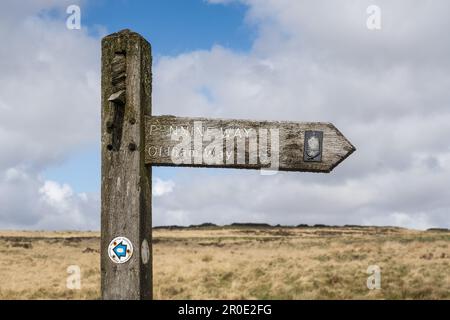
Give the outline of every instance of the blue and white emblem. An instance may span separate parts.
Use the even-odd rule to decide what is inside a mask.
[[[110,258],[114,263],[118,263],[119,264],[127,262],[131,257],[133,253],[133,248],[132,244],[130,240],[124,237],[115,237],[110,243],[108,249],[108,254]]]

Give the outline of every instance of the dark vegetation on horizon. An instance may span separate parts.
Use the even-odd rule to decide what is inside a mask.
[[[279,224],[273,225],[266,223],[233,223],[226,225],[218,225],[213,223],[204,223],[195,225],[183,226],[176,225],[158,226],[154,226],[153,229],[213,229],[236,228],[381,228],[402,229],[406,229],[401,227],[389,226],[381,226],[347,225],[332,225],[318,224],[310,225],[306,224],[292,225],[281,225]],[[450,229],[442,228],[430,228],[425,231],[433,231],[450,232]]]

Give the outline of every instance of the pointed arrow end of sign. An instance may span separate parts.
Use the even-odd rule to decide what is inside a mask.
[[[341,139],[341,152],[339,152],[339,157],[335,163],[331,166],[328,172],[330,172],[337,166],[347,158],[354,152],[356,151],[356,147],[336,128],[332,123],[331,125],[340,139]]]

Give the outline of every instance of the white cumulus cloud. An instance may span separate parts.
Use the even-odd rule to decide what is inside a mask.
[[[67,159],[71,154],[84,147],[99,143],[100,104],[99,39],[89,36],[86,29],[78,30],[68,30],[65,25],[66,7],[70,4],[78,4],[78,1],[35,0],[4,2],[0,14],[0,34],[3,44],[0,48],[0,59],[1,63],[0,84],[0,228],[36,229],[99,229],[99,195],[75,194],[70,186],[44,180],[41,175],[44,170]]]
[[[171,180],[163,180],[157,177],[153,179],[152,194],[153,196],[158,197],[172,192],[175,185],[175,183]]]

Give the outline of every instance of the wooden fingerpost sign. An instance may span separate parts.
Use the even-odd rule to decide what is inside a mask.
[[[352,153],[356,149],[331,123],[317,122],[258,121],[223,119],[193,118],[151,115],[151,45],[139,34],[126,30],[105,37],[102,42],[102,110],[101,139],[102,143],[101,236],[101,290],[103,299],[152,299],[152,235],[151,204],[151,166],[176,166],[226,168],[259,169],[262,174],[273,174],[278,171],[329,172]]]

